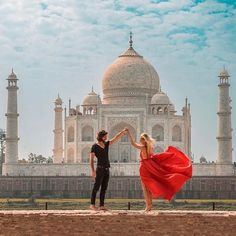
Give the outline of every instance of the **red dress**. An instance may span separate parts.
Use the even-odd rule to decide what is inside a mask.
[[[152,194],[154,198],[162,197],[165,199],[170,201],[176,193],[180,190],[183,185],[188,179],[192,177],[192,167],[191,160],[182,152],[173,146],[169,146],[167,150],[161,153],[157,154],[151,154],[150,158],[141,160],[140,170],[140,174],[141,180],[144,184],[149,190]]]

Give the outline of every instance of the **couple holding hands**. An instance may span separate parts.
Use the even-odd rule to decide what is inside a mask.
[[[118,133],[111,139],[107,140],[108,133],[104,130],[99,131],[97,134],[97,142],[92,146],[90,154],[90,164],[92,175],[95,179],[95,181],[92,192],[90,210],[107,210],[104,204],[106,190],[107,190],[109,179],[109,170],[110,166],[109,157],[109,146],[115,144],[123,135],[128,135],[131,145],[140,150],[140,173],[141,183],[146,204],[146,208],[145,211],[150,211],[152,208],[152,198],[157,198],[161,197],[170,201],[176,193],[180,190],[182,186],[188,179],[192,177],[192,167],[191,160],[182,152],[173,146],[169,146],[166,151],[156,154],[154,152],[154,141],[148,134],[144,133],[141,134],[139,142],[136,142],[132,136],[128,128],[126,128]],[[98,209],[95,204],[96,195],[100,188],[100,206]],[[97,166],[95,170],[94,166],[94,158],[97,157]]]

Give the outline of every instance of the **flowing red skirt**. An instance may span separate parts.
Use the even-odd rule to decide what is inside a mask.
[[[167,150],[161,153],[157,154],[152,154],[150,158],[141,160],[140,173],[141,180],[144,184],[149,190],[152,194],[155,199],[161,197],[165,199],[170,201],[176,193],[180,190],[183,185],[188,179],[192,177],[192,167],[191,160],[182,152],[173,146],[169,146]]]

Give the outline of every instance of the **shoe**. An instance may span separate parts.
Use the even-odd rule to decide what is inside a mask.
[[[90,205],[89,209],[95,211],[99,210],[98,209],[95,205]]]

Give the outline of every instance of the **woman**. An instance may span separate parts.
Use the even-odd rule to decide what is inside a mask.
[[[157,154],[153,153],[153,147],[154,141],[148,134],[142,133],[140,139],[140,143],[136,143],[128,129],[128,136],[131,143],[134,147],[140,150],[140,157],[141,161],[140,168],[140,172],[141,182],[144,194],[146,205],[145,211],[150,211],[152,208],[152,197],[156,198],[161,197],[165,199],[170,201],[176,193],[180,190],[183,185],[188,179],[192,177],[192,167],[191,160],[182,152],[173,146],[169,146],[167,150],[164,152]]]

